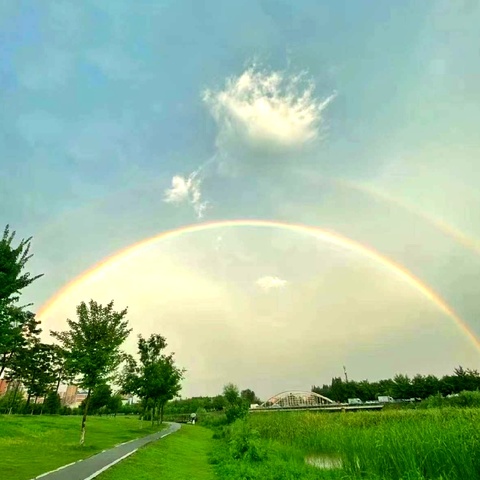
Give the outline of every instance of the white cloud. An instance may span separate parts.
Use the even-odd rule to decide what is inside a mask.
[[[165,190],[165,194],[164,201],[167,203],[179,204],[184,203],[188,203],[193,207],[198,219],[203,218],[204,213],[208,205],[208,202],[203,202],[200,188],[201,184],[201,180],[198,176],[198,169],[187,177],[176,175],[172,178],[172,187]]]
[[[283,288],[287,285],[287,281],[276,276],[265,276],[256,280],[256,285],[262,289],[266,291],[273,289]]]
[[[305,147],[319,138],[319,130],[323,120],[322,112],[336,95],[332,95],[321,101],[314,96],[314,84],[303,74],[289,76],[282,72],[268,71],[261,71],[254,65],[239,76],[227,79],[225,89],[218,91],[206,90],[203,95],[203,99],[218,126],[216,145],[221,154],[234,156],[246,150],[256,154],[271,155],[287,154]]]

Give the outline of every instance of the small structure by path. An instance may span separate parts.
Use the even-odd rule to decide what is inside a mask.
[[[177,423],[170,423],[168,428],[147,436],[139,438],[126,442],[115,447],[104,451],[93,456],[59,468],[53,471],[37,476],[34,480],[38,479],[45,480],[91,480],[112,466],[134,453],[141,447],[149,443],[160,439],[180,429],[181,425]]]

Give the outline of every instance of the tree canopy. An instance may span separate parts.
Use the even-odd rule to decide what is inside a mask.
[[[20,240],[19,244],[15,247],[13,244],[16,232],[10,232],[9,225],[7,225],[0,241],[0,307],[19,299],[20,291],[42,276],[42,274],[33,276],[28,272],[23,271],[26,264],[32,256],[30,249],[32,237]]]
[[[145,409],[150,405],[151,417],[153,422],[156,410],[160,410],[160,421],[163,421],[163,413],[166,402],[174,398],[180,392],[184,371],[175,365],[173,354],[167,355],[163,353],[167,345],[165,338],[158,334],[152,334],[147,340],[139,334],[138,341],[138,361],[131,356],[126,363],[122,376],[122,392],[136,395],[142,399]]]
[[[115,311],[113,301],[104,306],[90,299],[89,305],[82,301],[77,307],[77,320],[68,319],[67,323],[70,329],[62,332],[51,331],[52,336],[58,340],[62,348],[65,361],[65,369],[80,387],[87,389],[88,393],[84,406],[84,410],[82,422],[82,431],[80,443],[84,443],[86,417],[92,390],[108,381],[112,376],[125,357],[120,348],[131,331],[128,327],[128,321],[124,319],[128,310]]]

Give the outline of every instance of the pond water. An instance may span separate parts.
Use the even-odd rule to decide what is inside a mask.
[[[316,454],[314,455],[310,455],[305,458],[306,463],[320,469],[338,469],[342,468],[342,463],[341,459],[338,455],[332,454]]]

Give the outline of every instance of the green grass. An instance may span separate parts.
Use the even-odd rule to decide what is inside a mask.
[[[317,467],[306,464],[304,455],[300,449],[290,445],[286,445],[275,440],[262,438],[256,430],[252,429],[248,421],[237,421],[233,425],[219,429],[215,435],[216,441],[213,451],[212,458],[218,478],[225,480],[314,480],[319,479],[338,480],[343,479],[341,470],[337,469],[320,471]]]
[[[212,444],[212,431],[202,427],[196,426],[184,425],[180,430],[156,442],[149,444],[117,465],[114,466],[98,477],[99,480],[147,480],[151,479],[174,480],[210,480],[215,478],[213,468],[209,461],[209,454]]]
[[[337,454],[342,458],[344,478],[353,479],[359,478],[403,480],[441,479],[448,480],[480,478],[480,409],[468,408],[441,408],[443,409],[336,413],[283,412],[251,414],[248,420],[249,429],[255,430],[264,441],[273,440],[300,450],[304,454]]]
[[[84,447],[79,447],[81,417],[73,416],[29,416],[5,415],[0,417],[0,440],[1,478],[12,480],[26,480],[64,465],[92,455],[123,442],[158,431],[159,427],[149,427],[141,428],[141,422],[134,417],[88,417],[87,422],[86,438]]]

